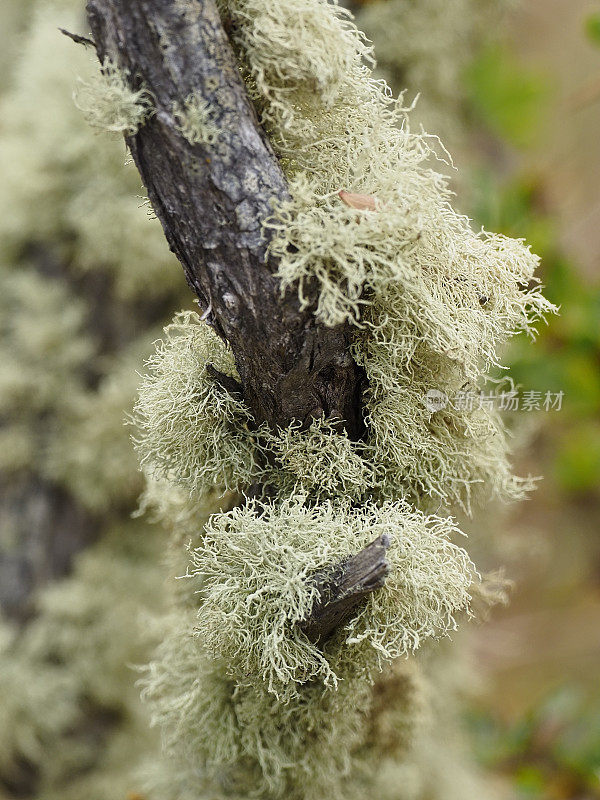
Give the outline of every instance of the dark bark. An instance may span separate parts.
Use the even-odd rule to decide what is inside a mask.
[[[273,203],[289,197],[285,177],[247,96],[238,66],[213,0],[88,0],[87,8],[96,49],[102,64],[108,59],[127,72],[134,88],[147,87],[156,111],[127,142],[172,249],[182,264],[189,284],[198,297],[206,319],[232,348],[242,384],[226,388],[241,393],[258,422],[283,427],[296,420],[306,425],[315,417],[338,418],[350,437],[358,439],[363,433],[360,397],[363,375],[349,354],[350,327],[327,328],[316,321],[311,307],[301,311],[294,291],[282,296],[262,224],[272,212]],[[369,592],[381,586],[385,577],[384,547],[381,541],[323,575],[323,598],[303,627],[309,637],[321,642]],[[214,145],[190,144],[180,133],[174,111],[194,92],[208,102],[220,134]]]
[[[21,479],[5,480],[0,487],[2,498],[0,509],[0,609],[6,617],[23,623],[34,612],[33,599],[36,591],[44,585],[68,573],[74,556],[96,539],[99,531],[98,521],[82,508],[65,490],[31,474],[24,474]]]

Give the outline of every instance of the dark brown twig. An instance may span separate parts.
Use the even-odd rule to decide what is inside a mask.
[[[319,597],[307,619],[300,624],[300,628],[313,643],[322,644],[335,630],[347,621],[369,594],[382,587],[389,572],[389,566],[386,560],[386,552],[390,545],[389,537],[384,534],[357,554],[346,559],[327,571],[313,577],[319,588]]]
[[[63,28],[57,29],[64,35],[76,43],[79,44],[96,49],[96,45],[94,41],[90,38],[86,37],[70,32]]]

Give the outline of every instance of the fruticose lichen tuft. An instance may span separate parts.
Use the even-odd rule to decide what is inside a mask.
[[[144,378],[134,410],[134,419],[139,432],[134,441],[140,455],[141,464],[147,474],[156,478],[167,478],[199,497],[215,486],[224,490],[246,488],[259,472],[249,410],[242,401],[228,393],[207,371],[210,363],[217,371],[237,378],[233,356],[208,326],[194,312],[183,312],[177,315],[173,323],[165,328],[165,338],[157,344],[157,351],[148,361],[149,374]]]
[[[175,107],[174,114],[181,132],[190,144],[199,144],[212,145],[219,139],[219,128],[215,121],[214,113],[209,102],[196,93],[192,93],[182,104]]]
[[[153,112],[151,98],[145,86],[135,90],[131,88],[129,74],[106,59],[99,73],[88,80],[81,80],[74,96],[75,101],[90,126],[111,132],[133,135]]]
[[[317,800],[325,796],[338,800],[360,797],[352,769],[358,761],[366,772],[375,769],[374,750],[369,744],[365,721],[372,704],[372,689],[359,674],[349,677],[333,690],[318,682],[307,684],[295,702],[282,703],[263,686],[235,682],[227,676],[226,664],[207,655],[200,637],[193,632],[194,614],[167,617],[162,642],[142,681],[143,695],[151,710],[153,721],[161,730],[168,761],[167,771],[160,774],[156,793],[150,796],[170,800],[200,796],[241,800],[249,795],[261,798],[292,798],[296,800]],[[396,700],[401,714],[407,703]]]
[[[202,600],[195,628],[212,657],[224,659],[228,673],[239,682],[263,684],[278,695],[297,692],[299,686],[316,679],[333,686],[357,670],[373,674],[383,662],[413,652],[427,638],[444,634],[456,627],[455,615],[469,608],[471,584],[478,579],[466,552],[450,540],[457,531],[452,519],[423,515],[403,503],[367,504],[355,509],[344,503],[308,505],[300,495],[292,499],[263,504],[255,502],[212,517],[206,525],[200,546],[193,550],[190,576],[202,577]],[[384,533],[391,541],[388,557],[391,572],[384,585],[324,650],[311,644],[296,624],[308,616],[319,591],[310,578],[366,546]]]

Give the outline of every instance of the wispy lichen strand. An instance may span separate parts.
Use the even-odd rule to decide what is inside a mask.
[[[88,80],[81,80],[74,94],[75,103],[84,115],[87,122],[93,127],[110,132],[132,135],[153,112],[151,99],[147,91],[143,86],[135,90],[131,88],[130,74],[122,71],[110,61],[106,61],[99,72]]]

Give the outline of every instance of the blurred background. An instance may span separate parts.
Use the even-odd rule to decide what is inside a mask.
[[[85,33],[82,0],[0,0],[0,736],[0,798],[141,799],[132,789],[132,764],[142,763],[157,745],[138,699],[130,665],[143,662],[154,640],[150,614],[161,609],[162,534],[146,520],[133,515],[142,485],[123,420],[132,402],[143,361],[175,310],[192,304],[183,277],[147,207],[140,182],[121,141],[92,133],[71,99],[78,79],[95,71],[92,55],[59,34],[58,27]],[[466,524],[478,562],[488,570],[502,565],[514,583],[510,604],[472,631],[472,657],[478,681],[469,693],[466,717],[477,759],[512,798],[588,800],[600,795],[600,3],[581,0],[375,0],[347,3],[375,45],[379,73],[410,102],[419,94],[413,120],[444,141],[458,170],[451,175],[459,207],[481,226],[527,240],[542,258],[540,277],[562,312],[541,329],[535,345],[516,337],[505,359],[522,392],[539,392],[540,408],[511,413],[518,472],[545,476],[531,499],[513,508],[492,505]],[[561,407],[543,410],[545,392],[563,393]]]

